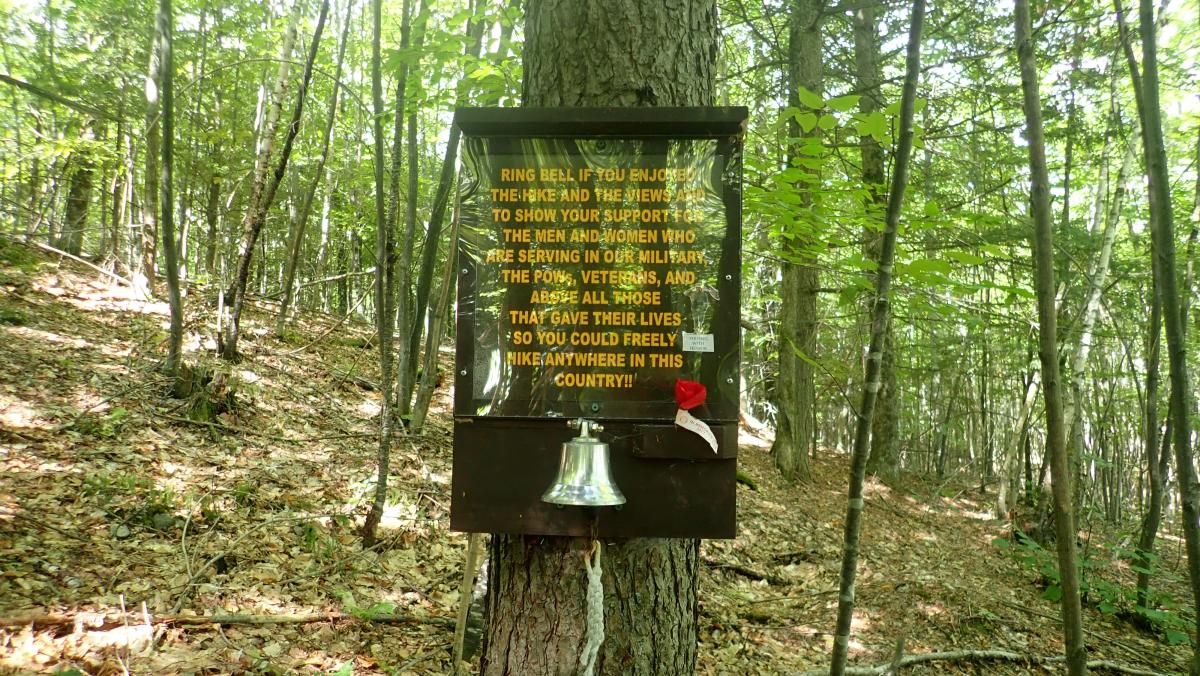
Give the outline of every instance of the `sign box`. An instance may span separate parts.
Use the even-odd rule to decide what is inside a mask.
[[[457,530],[554,535],[698,537],[733,537],[735,530],[735,482],[740,363],[741,147],[746,108],[459,108],[454,118],[463,135],[463,166],[459,189],[457,344],[451,526]],[[619,508],[556,507],[539,499],[556,475],[562,443],[576,435],[565,423],[578,417],[603,423],[600,438],[610,444],[612,475],[628,502]],[[711,426],[719,442],[716,454],[700,437],[674,426],[676,379],[700,381],[707,389],[707,399],[691,413]]]

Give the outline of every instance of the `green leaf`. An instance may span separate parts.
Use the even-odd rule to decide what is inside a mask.
[[[797,140],[798,145],[795,151],[800,154],[814,156],[819,156],[823,155],[825,150],[824,145],[819,137],[805,137],[807,138]]]
[[[470,79],[478,80],[497,72],[496,69],[491,64],[485,63],[469,73],[467,77]]]
[[[1005,538],[998,538],[1000,537],[992,539],[991,544],[994,546],[1001,549],[1007,549],[1011,547],[1011,543],[1009,539]]]
[[[1117,610],[1117,608],[1111,604],[1102,602],[1097,605],[1097,607],[1102,613],[1110,615],[1115,614]]]
[[[930,200],[924,204],[923,211],[924,215],[928,217],[935,217],[941,215],[940,207],[936,201]]]
[[[952,271],[952,267],[947,261],[936,259],[917,259],[908,263],[907,268],[910,273],[933,273],[950,274]]]
[[[846,286],[838,293],[838,304],[842,307],[850,307],[856,304],[859,294],[858,290],[852,286]]]
[[[818,121],[818,126],[823,130],[829,130],[833,128],[837,125],[837,121],[834,116],[827,114],[821,116]]]
[[[842,112],[847,111],[855,107],[861,98],[861,95],[847,95],[831,99],[827,102],[827,106],[832,110]]]
[[[873,111],[867,115],[859,118],[856,123],[856,129],[861,136],[870,136],[878,141],[882,141],[885,137],[889,130],[889,126],[887,118],[882,114],[877,111]]]
[[[396,604],[385,602],[379,602],[372,605],[366,609],[363,614],[368,617],[373,617],[393,615],[396,610]]]
[[[805,112],[796,116],[797,121],[802,130],[807,133],[811,131],[816,125],[818,121],[817,115],[811,112]]]
[[[1180,645],[1188,642],[1189,638],[1187,634],[1183,632],[1172,630],[1165,630],[1165,638],[1169,645]]]
[[[944,251],[944,255],[961,263],[969,265],[978,265],[986,262],[986,259],[977,255],[966,252],[952,250]]]
[[[1041,595],[1043,599],[1054,602],[1059,601],[1062,596],[1062,589],[1057,585],[1051,585]]]
[[[824,101],[821,97],[802,86],[798,86],[798,97],[800,102],[807,107],[814,109],[820,109],[824,107]]]

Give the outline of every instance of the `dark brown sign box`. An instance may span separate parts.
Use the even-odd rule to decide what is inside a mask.
[[[680,537],[733,538],[736,533],[735,511],[737,423],[711,424],[719,443],[717,454],[697,435],[672,425],[605,421],[600,438],[609,443],[613,479],[628,501],[620,507],[562,507],[542,502],[539,498],[556,477],[562,444],[578,434],[561,419],[516,419],[456,418],[451,527],[455,531],[602,537]]]
[[[582,507],[550,505],[539,499],[556,477],[562,444],[577,435],[564,418],[455,417],[451,528],[457,531],[597,537],[733,538],[736,534],[736,485],[737,419],[708,421],[719,441],[716,455],[701,438],[665,420],[660,422],[605,420],[601,439],[609,444],[613,480],[628,500],[621,507]],[[454,120],[466,136],[522,138],[526,137],[719,138],[739,146],[747,116],[745,107],[665,108],[458,108]],[[455,387],[470,393],[470,381],[459,378]],[[736,209],[731,216],[734,227],[740,226],[740,214]],[[460,347],[472,337],[459,335]]]

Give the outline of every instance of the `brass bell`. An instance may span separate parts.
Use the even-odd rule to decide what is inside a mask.
[[[591,421],[580,419],[568,421],[569,426],[580,429],[579,436],[562,444],[560,466],[555,480],[542,496],[544,502],[560,505],[595,506],[612,506],[625,504],[625,498],[613,481],[609,461],[609,445],[590,435],[603,430],[602,426]]]

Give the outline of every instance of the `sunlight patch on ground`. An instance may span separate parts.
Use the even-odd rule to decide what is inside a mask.
[[[981,508],[973,502],[952,500],[947,498],[942,498],[933,504],[923,503],[916,509],[924,514],[949,515],[960,516],[979,521],[990,522],[995,520],[994,515],[986,508]],[[917,501],[909,499],[912,503]]]
[[[941,604],[933,603],[918,602],[917,607],[919,611],[927,617],[931,618],[945,614],[946,610]]]
[[[748,446],[765,450],[769,450],[771,446],[771,441],[765,437],[761,437],[757,435],[752,431],[744,427],[739,430],[739,435],[738,442],[740,446]]]
[[[989,522],[994,520],[994,516],[989,511],[962,510],[959,515],[968,518],[976,520]]]
[[[71,400],[72,404],[81,411],[98,413],[108,409],[109,407],[103,403],[104,399],[93,391],[91,388],[80,385],[74,389]]]
[[[131,356],[133,350],[129,347],[123,347],[118,344],[109,344],[101,347],[100,351],[104,356],[120,360],[124,360]],[[126,367],[116,364],[93,364],[90,368],[111,372],[119,372],[123,373],[127,371]]]
[[[865,483],[863,489],[864,497],[869,498],[888,498],[892,495],[893,491],[887,486],[874,477],[869,477]]]
[[[48,421],[40,417],[38,413],[23,400],[15,400],[0,396],[0,426],[11,428],[39,429],[48,429],[50,425]]]
[[[380,402],[368,399],[363,399],[356,408],[357,412],[364,418],[373,418],[379,415],[381,410]]]
[[[420,516],[420,510],[417,504],[406,501],[402,501],[394,503],[385,503],[382,517],[379,525],[384,528],[393,528],[398,529],[408,524],[414,523]]]
[[[870,630],[871,626],[871,619],[864,613],[859,610],[854,610],[852,618],[850,636],[848,643],[849,653],[853,655],[867,652],[867,648],[855,637]]]
[[[84,348],[93,346],[88,341],[78,338],[63,336],[59,334],[25,326],[6,326],[3,331],[31,340],[47,342],[56,345],[60,345],[78,348]]]
[[[65,298],[61,300],[82,310],[93,312],[102,310],[107,311],[126,312],[151,315],[169,316],[169,304],[165,302],[148,302],[136,299],[132,300],[112,300],[97,298],[89,298],[85,296],[77,298]]]

